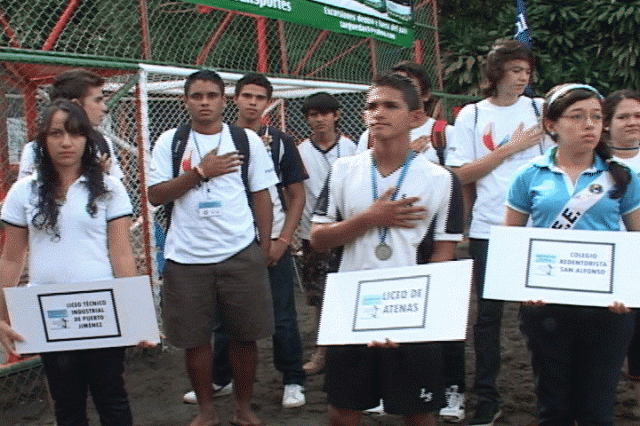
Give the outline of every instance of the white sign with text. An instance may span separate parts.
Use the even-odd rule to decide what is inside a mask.
[[[318,345],[341,344],[365,344],[375,340],[383,342],[386,338],[399,343],[450,340],[465,340],[470,294],[472,261],[464,260],[406,267],[356,271],[328,274],[318,337]]]
[[[159,343],[159,331],[148,276],[135,277],[85,283],[55,284],[8,288],[4,289],[11,324],[14,329],[25,338],[25,342],[16,342],[16,349],[20,354],[134,345],[143,340]]]
[[[484,298],[515,301],[540,300],[550,303],[591,306],[608,306],[617,300],[630,307],[640,307],[640,293],[637,289],[638,283],[635,254],[640,243],[640,234],[632,232],[561,230],[542,228],[493,226],[491,230],[484,291]]]

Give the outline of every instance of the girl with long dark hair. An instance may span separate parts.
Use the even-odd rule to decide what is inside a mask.
[[[640,183],[624,164],[612,160],[611,153],[602,137],[603,119],[602,98],[595,88],[581,84],[565,84],[554,88],[547,94],[543,108],[543,123],[545,131],[558,143],[544,155],[521,169],[512,181],[508,192],[505,222],[507,226],[525,226],[530,216],[534,227],[547,228],[618,231],[622,220],[629,231],[640,231]],[[539,425],[601,425],[612,425],[615,396],[620,370],[633,329],[634,315],[623,303],[613,300],[609,308],[563,305],[530,300],[521,309],[521,328],[531,352],[539,407]]]
[[[6,196],[0,217],[6,224],[6,240],[1,260],[0,289],[17,285],[28,251],[30,284],[37,285],[105,280],[136,275],[136,267],[129,239],[130,217],[133,209],[121,181],[104,174],[96,156],[96,145],[90,121],[82,108],[72,101],[60,99],[44,110],[36,143],[36,173],[17,181]],[[90,391],[102,425],[132,425],[131,413],[123,379],[125,348],[106,348],[100,349],[51,352],[41,354],[48,380],[50,392],[55,404],[57,425],[88,425],[86,411],[87,391]],[[0,290],[0,340],[10,354],[16,354],[12,341],[24,339],[6,323],[6,306]]]

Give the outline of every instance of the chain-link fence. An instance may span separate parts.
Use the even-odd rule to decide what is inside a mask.
[[[134,206],[135,216],[131,234],[139,271],[154,276],[156,256],[154,242],[163,229],[161,214],[152,211],[146,200],[144,165],[148,162],[149,148],[160,133],[188,120],[180,100],[185,69],[177,73],[159,72],[141,73],[139,63],[215,69],[226,72],[227,95],[233,94],[233,83],[243,72],[267,72],[276,86],[275,101],[268,113],[267,121],[302,140],[310,134],[300,110],[302,100],[312,92],[322,90],[334,93],[343,107],[339,130],[355,139],[364,129],[361,117],[364,91],[373,76],[386,71],[401,59],[422,62],[432,73],[436,88],[441,88],[435,0],[413,1],[416,39],[413,48],[406,48],[373,39],[329,32],[292,23],[180,1],[152,0],[73,0],[61,1],[39,0],[3,0],[0,4],[0,202],[16,178],[22,146],[35,137],[39,112],[48,102],[48,89],[56,75],[68,69],[80,67],[90,69],[105,77],[110,114],[100,129],[113,142],[117,161],[124,174],[123,180]],[[30,381],[43,374],[36,360],[23,369],[0,369],[0,388],[6,396],[24,394],[23,379]],[[228,102],[224,121],[235,121],[234,102]],[[0,247],[5,236],[0,227]],[[0,364],[5,360],[0,352]]]

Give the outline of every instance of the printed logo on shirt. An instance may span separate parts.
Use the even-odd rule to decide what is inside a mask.
[[[603,189],[602,185],[598,184],[591,184],[589,187],[589,191],[594,194],[598,194],[602,193]]]
[[[509,139],[508,135],[496,145],[493,138],[493,127],[494,123],[489,123],[485,129],[483,133],[482,141],[484,146],[490,151],[494,151],[497,148],[507,143]]]
[[[183,157],[181,164],[182,166],[182,170],[185,172],[190,171],[192,167],[191,165],[192,159],[192,150],[188,150]]]

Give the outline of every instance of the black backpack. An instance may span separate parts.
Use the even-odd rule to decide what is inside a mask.
[[[248,181],[248,167],[250,155],[249,143],[247,135],[244,129],[234,125],[228,125],[230,131],[231,137],[237,151],[244,156],[241,168],[241,176],[248,202],[251,204],[251,196]],[[181,158],[184,154],[191,129],[190,123],[178,127],[173,137],[171,150],[172,154],[172,163],[173,179],[179,175]],[[171,221],[172,212],[174,203],[170,202],[164,205],[166,220],[165,232],[168,231]]]

